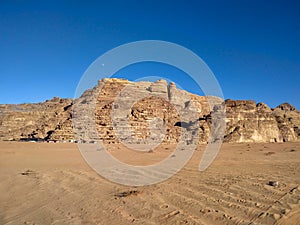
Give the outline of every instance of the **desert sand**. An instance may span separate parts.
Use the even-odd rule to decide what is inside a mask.
[[[81,156],[76,144],[64,143],[38,143],[0,142],[0,194],[0,224],[140,224],[285,224],[300,224],[300,143],[289,143],[223,144],[219,154],[216,159],[206,171],[199,172],[198,167],[205,145],[200,145],[190,161],[182,170],[166,181],[158,184],[140,187],[132,187],[115,184],[100,176],[92,169],[88,165]],[[153,152],[136,153],[116,144],[108,146],[109,151],[116,157],[125,162],[140,165],[150,164],[158,161],[171,154],[174,146],[161,146]],[[269,185],[269,181],[277,181],[275,186]]]

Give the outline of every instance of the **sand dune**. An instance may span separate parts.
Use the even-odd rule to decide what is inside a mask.
[[[178,173],[163,183],[141,187],[131,187],[115,184],[101,177],[89,167],[81,156],[75,144],[62,144],[0,142],[0,166],[1,170],[0,197],[0,224],[173,224],[300,224],[300,143],[246,144],[224,144],[217,158],[205,172],[198,172],[198,164],[205,146],[200,146],[189,163]],[[109,150],[116,157],[125,162],[144,165],[158,161],[172,153],[173,146],[162,146],[152,153],[136,153],[127,150],[117,145],[110,145]],[[269,181],[278,181],[278,185],[273,186],[269,185]]]

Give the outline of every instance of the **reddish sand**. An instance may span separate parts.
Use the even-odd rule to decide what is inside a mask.
[[[159,184],[141,187],[129,187],[113,183],[100,176],[90,168],[81,156],[76,144],[52,143],[32,143],[0,142],[0,167],[1,171],[0,180],[0,224],[144,224],[291,224],[300,224],[300,143],[244,144],[224,144],[218,156],[211,166],[204,172],[198,172],[198,165],[205,146],[199,146],[193,157],[183,169],[171,178]],[[114,156],[125,162],[142,165],[150,164],[160,160],[172,153],[173,146],[163,146],[151,153],[136,153],[126,150],[118,145],[107,146]],[[269,186],[268,181],[278,181],[278,186]]]

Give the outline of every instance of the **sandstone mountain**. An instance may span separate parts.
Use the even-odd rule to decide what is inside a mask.
[[[222,103],[219,98],[198,96],[176,88],[175,84],[161,80],[154,82],[132,82],[120,79],[101,79],[93,89],[85,91],[79,99],[61,99],[56,97],[43,103],[31,104],[12,104],[0,105],[0,140],[30,140],[34,139],[47,140],[79,140],[84,141],[101,140],[107,143],[113,143],[121,141],[139,141],[160,139],[166,142],[176,143],[185,135],[184,139],[188,141],[196,140],[204,143],[208,141],[214,122],[215,110],[210,107],[210,102]],[[250,100],[226,100],[223,105],[226,112],[226,128],[224,138],[224,142],[283,142],[300,140],[300,112],[294,107],[287,103],[282,104],[273,109],[262,103],[257,104]],[[76,127],[75,132],[72,126]]]

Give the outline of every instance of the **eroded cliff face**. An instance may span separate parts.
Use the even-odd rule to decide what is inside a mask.
[[[120,141],[134,142],[134,138],[136,143],[142,143],[146,140],[150,141],[161,140],[165,142],[170,142],[174,143],[179,142],[182,135],[186,135],[185,139],[190,140],[194,138],[192,132],[193,126],[189,125],[189,128],[184,126],[192,122],[197,122],[200,117],[203,117],[210,112],[208,104],[203,97],[197,96],[176,88],[175,84],[172,83],[168,85],[166,81],[160,80],[153,83],[149,82],[142,82],[134,83],[122,80],[112,80],[100,81],[101,91],[97,98],[96,103],[95,119],[97,126],[97,131],[100,136],[100,139],[109,142],[116,142]],[[204,123],[200,134],[202,142],[207,139],[207,134],[210,128]],[[184,132],[189,129],[190,132]]]
[[[300,133],[300,122],[299,111],[294,107],[288,103],[284,103],[273,109],[273,114],[277,122],[278,126],[278,127],[282,136],[282,140],[285,141],[299,141]]]
[[[54,138],[58,138],[61,140],[68,140],[73,138],[71,117],[72,109],[72,99],[61,99],[56,97],[43,103],[32,104],[4,105],[0,105],[0,140],[15,140],[36,138],[41,139],[51,139],[54,134]]]
[[[225,142],[282,142],[283,140],[282,135],[272,111],[266,104],[262,103],[257,104],[253,101],[237,100],[226,100],[226,109],[227,127],[227,131],[225,137]]]
[[[0,105],[0,140],[15,140],[37,138],[44,140],[101,140],[108,143],[114,143],[126,140],[130,142],[133,138],[139,142],[161,139],[165,142],[178,143],[183,135],[186,141],[196,140],[205,144],[210,136],[213,111],[209,106],[207,97],[198,96],[176,88],[175,84],[161,80],[154,82],[131,82],[120,79],[103,79],[92,89],[87,91],[77,100],[54,98],[43,103],[34,104]],[[243,100],[225,100],[226,116],[226,130],[224,138],[224,142],[273,142],[300,141],[300,112],[289,104],[285,103],[271,110],[266,104]],[[215,101],[220,102],[220,99],[211,97]],[[76,129],[74,134],[73,121]]]

